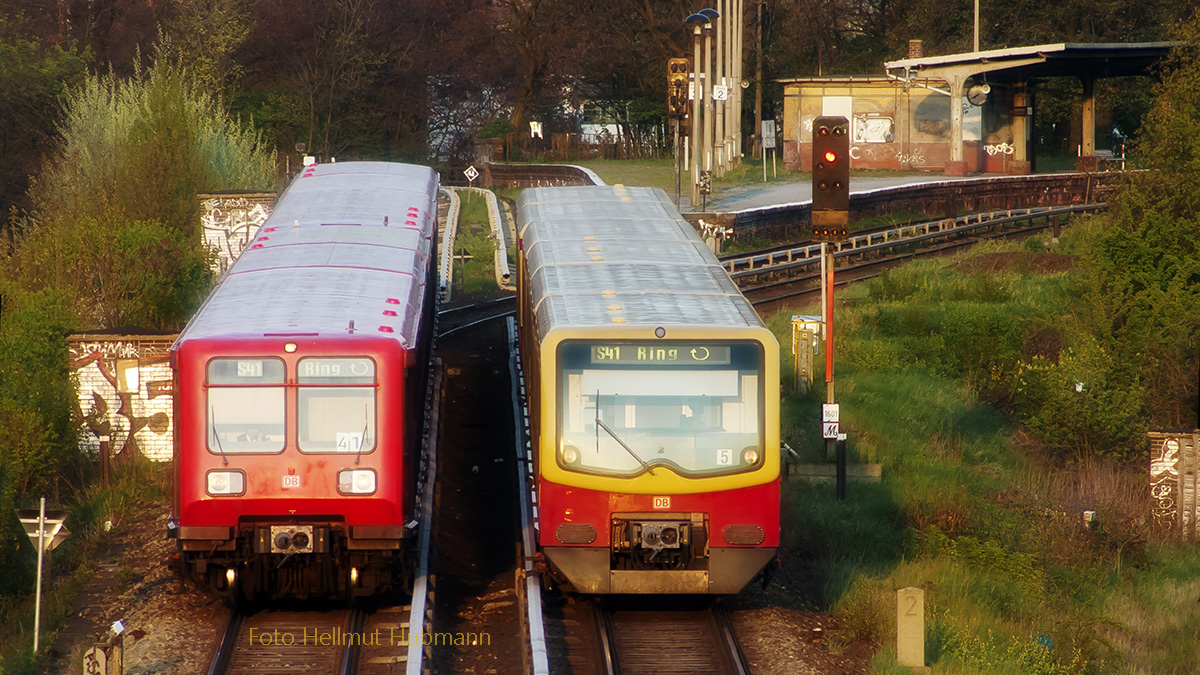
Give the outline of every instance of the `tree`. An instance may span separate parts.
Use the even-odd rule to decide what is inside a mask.
[[[1195,235],[1200,229],[1200,141],[1193,133],[1200,120],[1200,20],[1192,20],[1179,36],[1188,42],[1174,51],[1155,90],[1155,102],[1129,154],[1147,170],[1133,174],[1109,202],[1108,214],[1094,220],[1085,233],[1083,275],[1076,285],[1081,302],[1075,313],[1079,328],[1071,332],[1068,346],[1054,359],[1031,363],[1020,375],[1017,413],[1023,422],[1051,444],[1144,460],[1147,428],[1190,428],[1197,423],[1197,381],[1200,376],[1196,356],[1200,351],[1200,252]]]
[[[1178,37],[1185,42],[1168,59],[1161,82],[1155,89],[1155,101],[1131,150],[1138,163],[1149,170],[1135,174],[1110,206],[1109,227],[1099,237],[1089,268],[1094,282],[1091,297],[1097,333],[1122,361],[1131,364],[1146,390],[1144,404],[1151,422],[1163,427],[1176,428],[1196,424],[1198,366],[1196,356],[1200,351],[1200,253],[1195,232],[1200,231],[1200,143],[1193,133],[1200,120],[1200,15],[1182,27]]]
[[[137,320],[145,328],[179,328],[209,290],[203,260],[196,193],[229,189],[270,189],[274,186],[275,154],[255,132],[228,118],[214,98],[190,85],[184,72],[163,64],[123,82],[111,75],[90,77],[83,87],[69,96],[59,133],[62,141],[39,174],[32,190],[33,214],[5,270],[29,289],[67,289],[86,327],[113,327]]]
[[[307,153],[323,158],[340,157],[368,158],[406,156],[412,158],[425,157],[430,91],[439,71],[430,64],[447,55],[432,29],[435,19],[449,23],[448,11],[431,0],[417,0],[402,5],[381,0],[258,0],[254,10],[256,23],[242,53],[247,75],[232,100],[232,108],[272,129],[278,146],[289,150],[302,142]]]
[[[240,79],[244,69],[235,59],[236,53],[248,37],[251,27],[249,0],[169,0],[175,12],[161,27],[155,55],[159,62],[166,61],[185,68],[202,89],[214,94],[224,95],[230,85]]]
[[[69,45],[62,46],[31,38],[25,30],[32,27],[29,22],[8,18],[0,13],[0,153],[5,159],[0,169],[0,218],[10,219],[14,214],[27,208],[28,177],[36,168],[37,161],[51,146],[54,129],[65,92],[84,78],[88,52]]]

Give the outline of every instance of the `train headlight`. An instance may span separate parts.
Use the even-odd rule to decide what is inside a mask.
[[[576,464],[579,460],[579,452],[574,446],[566,446],[563,450],[562,457],[565,464]]]
[[[743,453],[743,460],[745,464],[750,465],[756,464],[759,459],[759,454],[756,448],[747,448]]]
[[[376,490],[376,472],[371,469],[341,469],[338,474],[338,491],[343,494],[373,494]]]
[[[207,472],[206,481],[207,494],[215,496],[234,496],[243,494],[245,490],[245,474],[241,471],[220,470]]]

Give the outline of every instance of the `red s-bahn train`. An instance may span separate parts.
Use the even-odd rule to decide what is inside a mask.
[[[552,579],[578,592],[592,594],[736,594],[776,556],[780,533],[779,345],[705,244],[661,190],[600,186],[526,189],[519,198],[519,338],[527,385],[535,465],[540,553]]]
[[[225,274],[173,346],[175,438],[173,511],[167,533],[178,542],[170,562],[188,579],[233,601],[266,597],[353,597],[373,594],[407,582],[409,541],[415,536],[415,501],[436,307],[437,174],[427,167],[379,162],[350,162],[309,166],[293,181],[251,243]]]

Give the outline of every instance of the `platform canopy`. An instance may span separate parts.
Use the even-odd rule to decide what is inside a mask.
[[[1094,82],[1100,78],[1150,75],[1152,66],[1161,61],[1178,42],[1152,42],[1147,43],[1057,43],[937,56],[925,56],[885,62],[884,66],[890,78],[910,82],[918,79],[941,79],[948,83],[952,100],[951,111],[952,130],[951,153],[952,163],[963,163],[962,107],[958,102],[968,81],[979,83],[1008,83],[1021,93],[1014,103],[1014,116],[1027,115],[1023,91],[1031,80],[1055,77],[1078,77],[1083,84],[1083,133],[1080,165],[1087,165],[1095,156],[1095,138]],[[1023,152],[1024,142],[1015,143],[1019,152]]]
[[[1065,76],[1083,77],[1087,72],[1096,77],[1115,77],[1149,75],[1149,68],[1165,57],[1171,48],[1180,44],[1176,42],[1154,42],[1150,43],[1058,43],[936,56],[921,57],[885,62],[885,67],[890,75],[898,75],[901,70],[906,78],[916,76],[947,80],[958,75],[972,76],[986,74],[990,80],[1009,83],[1026,82],[1032,79]]]

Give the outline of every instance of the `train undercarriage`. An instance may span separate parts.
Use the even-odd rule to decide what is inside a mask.
[[[547,546],[542,549],[552,577],[558,584],[581,593],[594,594],[718,594],[737,593],[776,556],[775,547],[711,547],[708,522],[704,514],[664,513],[660,514],[614,514],[610,522],[610,546]]]
[[[235,535],[229,527],[168,527],[169,536],[178,539],[178,550],[170,555],[170,565],[187,581],[232,603],[265,599],[291,599],[328,598],[351,601],[397,589],[411,589],[412,567],[407,544],[412,532],[399,526],[347,526],[326,521],[287,523],[254,522],[240,524]]]

